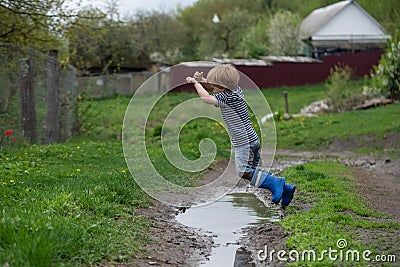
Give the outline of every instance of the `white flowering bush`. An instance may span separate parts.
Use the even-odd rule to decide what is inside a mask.
[[[379,98],[383,97],[382,93],[381,88],[373,87],[366,85],[364,85],[363,88],[362,94],[366,96],[367,99],[375,98]]]
[[[382,95],[390,95],[392,100],[400,98],[400,47],[399,32],[397,31],[393,38],[389,40],[385,54],[381,58],[378,66],[374,67],[372,75],[372,88],[380,88]]]

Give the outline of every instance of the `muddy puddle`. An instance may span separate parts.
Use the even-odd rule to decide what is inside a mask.
[[[239,245],[239,241],[244,235],[243,228],[265,222],[272,222],[280,220],[280,210],[269,206],[258,198],[255,194],[247,192],[234,192],[226,195],[217,201],[208,205],[188,209],[176,217],[177,221],[184,225],[202,230],[207,234],[212,236],[214,243],[210,257],[205,261],[200,263],[199,266],[216,266],[220,267],[229,266],[254,266],[251,262],[250,252],[244,251]]]

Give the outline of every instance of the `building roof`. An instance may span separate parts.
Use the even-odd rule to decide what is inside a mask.
[[[224,64],[229,64],[247,66],[263,66],[272,65],[267,62],[261,59],[233,59],[223,58],[221,59],[217,58],[213,58],[213,61],[217,63]]]
[[[182,62],[181,64],[188,67],[213,67],[219,64],[231,64],[239,66],[267,66],[272,64],[262,59],[240,59],[220,58],[213,58],[212,61],[204,61],[186,62]]]
[[[390,36],[385,34],[383,29],[377,21],[370,15],[358,4],[353,0],[346,0],[324,7],[315,10],[308,15],[303,21],[300,28],[301,32],[301,36],[303,40],[309,40],[315,46],[331,46],[344,47],[356,44],[363,46],[369,46],[373,44],[385,42]]]
[[[295,63],[318,63],[322,61],[310,57],[294,56],[263,56],[259,58],[261,59],[268,63],[280,62]]]
[[[317,31],[321,28],[330,20],[340,11],[352,1],[343,1],[324,7],[315,10],[310,13],[303,21],[300,28],[301,28],[302,37],[305,39],[313,35]]]

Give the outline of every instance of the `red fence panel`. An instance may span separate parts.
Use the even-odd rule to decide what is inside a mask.
[[[272,65],[265,66],[243,65],[236,65],[237,69],[246,75],[260,88],[270,88],[284,86],[299,86],[309,84],[323,83],[329,77],[330,71],[335,65],[347,65],[354,70],[354,77],[362,77],[370,75],[373,66],[378,64],[384,51],[362,51],[364,52],[344,53],[337,55],[329,55],[321,57],[320,62],[273,62]],[[184,84],[186,76],[192,76],[195,70],[202,71],[206,74],[212,66],[208,66],[191,64],[186,66],[182,65],[174,66],[171,72],[171,87],[176,91],[194,91],[193,87]],[[247,84],[239,84],[244,88],[250,89],[255,86],[247,82]],[[241,79],[244,81],[247,79]]]

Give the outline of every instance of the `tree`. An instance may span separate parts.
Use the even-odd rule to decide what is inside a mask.
[[[265,56],[268,49],[268,40],[265,29],[267,29],[269,24],[269,17],[263,16],[256,24],[252,26],[248,29],[243,37],[243,41],[241,44],[241,50],[246,52],[247,58],[258,58],[261,56]]]
[[[137,28],[122,22],[117,22],[110,20],[105,20],[101,22],[85,21],[81,21],[76,25],[68,30],[69,40],[69,47],[70,63],[82,71],[108,72],[123,67],[129,67],[144,66],[149,63],[149,58],[145,42],[139,32]]]
[[[140,36],[140,40],[143,50],[152,61],[173,64],[179,62],[182,58],[182,51],[184,44],[184,26],[175,18],[174,14],[162,12],[141,12],[136,14],[136,19],[129,22],[132,32],[134,32]]]
[[[269,46],[268,50],[269,54],[274,55],[282,55],[289,56],[298,55],[301,48],[301,43],[299,35],[300,29],[299,31],[301,19],[300,16],[289,11],[284,11],[280,10],[272,18],[269,26],[266,32],[269,40]]]
[[[200,38],[202,40],[199,48],[202,54],[212,56],[235,56],[238,54],[243,56],[243,51],[239,50],[240,46],[243,41],[243,38],[246,32],[255,21],[255,16],[246,10],[233,9],[219,16],[219,22],[215,23],[210,20],[206,26],[208,31],[203,32]]]
[[[0,41],[5,42],[29,46],[44,50],[57,48],[62,43],[61,38],[65,27],[71,19],[78,15],[68,7],[65,1],[55,0],[4,0],[0,2],[0,15],[1,19],[0,30]],[[91,19],[97,18],[88,14]]]
[[[261,0],[251,0],[247,1],[237,0],[200,0],[192,6],[179,11],[177,18],[184,27],[184,39],[182,51],[185,60],[200,60],[209,59],[216,56],[226,55],[227,56],[243,56],[244,51],[247,50],[244,46],[245,39],[250,40],[251,36],[247,36],[250,29],[257,22],[264,12],[262,6]],[[212,20],[215,13],[219,18],[219,23],[213,23]]]

